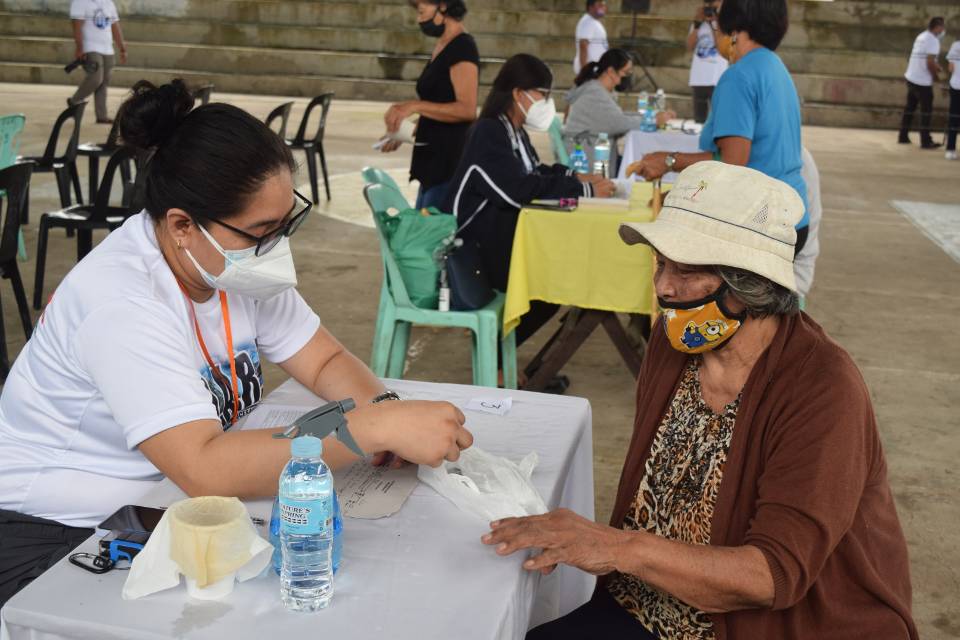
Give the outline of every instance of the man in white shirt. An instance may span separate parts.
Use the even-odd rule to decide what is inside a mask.
[[[930,20],[928,29],[917,36],[914,43],[907,69],[904,75],[907,85],[907,101],[902,120],[898,141],[902,144],[910,144],[908,134],[914,114],[919,104],[921,126],[920,131],[922,149],[937,149],[941,144],[934,143],[930,134],[930,126],[933,108],[933,85],[937,80],[941,69],[937,61],[940,50],[940,44],[946,32],[944,17],[935,17]]]
[[[951,75],[949,83],[950,89],[949,123],[945,159],[950,160],[957,160],[956,144],[957,136],[960,131],[960,40],[956,40],[947,54],[948,68]]]
[[[606,31],[601,21],[606,14],[607,8],[605,0],[586,0],[586,12],[579,21],[576,30],[576,54],[574,62],[574,73],[578,75],[582,67],[590,62],[598,61],[603,54],[609,49],[609,44]]]
[[[86,75],[74,95],[67,100],[69,106],[85,101],[92,93],[95,97],[96,122],[102,124],[111,124],[107,109],[106,101],[111,72],[114,65],[114,39],[120,52],[119,59],[120,64],[126,64],[126,47],[119,23],[118,13],[113,0],[71,0],[70,15],[72,22],[74,39],[76,44],[75,59],[84,58],[83,67]]]
[[[719,8],[720,0],[705,0],[703,5],[699,7],[693,20],[687,39],[687,50],[693,52],[689,81],[689,85],[692,90],[695,122],[702,123],[706,121],[714,88],[728,66],[728,62],[717,50],[715,38],[716,21]]]

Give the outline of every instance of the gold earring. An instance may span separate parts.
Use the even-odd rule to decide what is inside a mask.
[[[177,242],[177,246],[178,250],[181,250],[182,248],[181,240],[178,239]]]

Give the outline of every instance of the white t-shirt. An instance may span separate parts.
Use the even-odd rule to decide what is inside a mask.
[[[586,12],[576,26],[575,43],[574,73],[578,74],[584,64],[598,60],[609,48],[609,44],[606,31],[601,21]],[[583,39],[588,41],[587,54],[588,60],[580,61],[580,43]]]
[[[950,87],[956,90],[960,90],[960,39],[951,46],[947,55],[947,61],[952,63],[954,65],[954,69],[950,79]]]
[[[104,55],[114,55],[111,25],[119,21],[118,12],[112,0],[71,0],[70,11],[71,19],[84,21],[82,28],[83,49],[85,53],[98,53]]]
[[[709,22],[705,21],[700,26],[697,32],[697,41],[692,58],[689,80],[689,86],[715,86],[723,73],[729,66],[728,61],[717,51],[713,29]],[[695,28],[691,25],[691,32]]]
[[[143,212],[112,233],[66,276],[38,321],[37,328],[15,362],[0,397],[0,508],[54,520],[73,526],[94,526],[122,505],[134,503],[163,476],[137,448],[140,443],[165,430],[197,419],[218,420],[229,429],[234,404],[219,295],[195,306],[203,339],[226,384],[213,375],[200,350],[187,300],[158,248],[152,220]],[[264,389],[260,357],[279,363],[295,355],[315,334],[321,321],[293,288],[265,302],[227,294],[238,380],[240,417],[250,412],[260,400]]]
[[[927,66],[928,56],[937,56],[940,52],[940,41],[933,33],[928,30],[919,34],[915,40],[904,77],[911,83],[922,86],[932,86],[933,78]]]

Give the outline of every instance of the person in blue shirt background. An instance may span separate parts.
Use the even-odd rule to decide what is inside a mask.
[[[714,159],[755,169],[793,186],[807,206],[807,189],[802,177],[801,113],[799,97],[789,72],[775,51],[785,36],[788,28],[787,0],[724,0],[718,18],[718,48],[733,64],[721,77],[713,95],[710,114],[703,128],[700,140],[701,153],[659,152],[648,154],[628,167],[627,175],[638,174],[648,180],[656,179],[670,171],[680,171],[697,162]],[[808,210],[798,225],[795,252],[801,251],[808,235],[809,217]]]

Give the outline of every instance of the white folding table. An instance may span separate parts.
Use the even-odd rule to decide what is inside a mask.
[[[345,520],[343,564],[335,580],[335,594],[330,608],[314,614],[286,612],[280,601],[278,579],[269,568],[264,575],[236,586],[234,592],[221,601],[209,602],[189,599],[183,586],[133,601],[123,601],[120,594],[127,572],[113,571],[97,577],[63,560],[12,599],[0,611],[0,640],[96,639],[151,640],[163,638],[253,640],[319,637],[356,640],[389,638],[414,640],[522,638],[528,628],[571,611],[589,598],[594,578],[567,566],[546,577],[522,570],[523,553],[501,559],[479,539],[489,529],[483,520],[463,512],[421,483],[398,513],[382,520]],[[463,409],[472,398],[513,396],[513,407],[506,417],[466,411],[477,447],[516,460],[535,450],[541,459],[532,479],[550,508],[567,507],[591,519],[594,515],[591,408],[585,399],[453,385],[391,380],[388,385],[410,398],[451,401]],[[322,401],[291,380],[272,393],[264,404],[314,407]],[[184,495],[166,480],[142,500],[147,506],[165,506]],[[270,500],[248,502],[251,515],[269,519]],[[94,552],[97,540],[92,537],[77,550]]]

